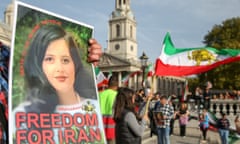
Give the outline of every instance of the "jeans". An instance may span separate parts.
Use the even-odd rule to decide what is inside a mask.
[[[168,126],[165,128],[159,128],[158,126],[157,130],[158,144],[170,144],[170,137],[169,139],[170,127]]]
[[[219,133],[221,140],[221,144],[228,144],[228,142],[229,130],[221,129],[219,129]]]

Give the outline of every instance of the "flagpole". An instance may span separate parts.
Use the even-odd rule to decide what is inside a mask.
[[[151,91],[154,92],[155,86],[155,80],[156,76],[154,74],[152,77],[152,81],[150,82],[152,82],[151,86],[152,84]]]
[[[151,96],[146,98],[148,98],[147,101],[145,110],[144,114],[147,114],[148,112],[148,110],[149,104],[153,94],[153,88],[155,76],[154,74],[151,78],[151,88],[149,93],[151,93],[147,95],[149,96],[149,95]]]

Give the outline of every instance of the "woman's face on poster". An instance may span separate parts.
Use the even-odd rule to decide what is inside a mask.
[[[67,91],[74,88],[73,87],[75,79],[75,68],[73,60],[70,53],[68,43],[63,38],[52,41],[49,45],[46,50],[44,58],[42,63],[42,67],[43,71],[47,78],[49,82],[58,92],[63,91]]]

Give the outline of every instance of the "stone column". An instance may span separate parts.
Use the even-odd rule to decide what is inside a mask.
[[[234,115],[234,111],[233,107],[234,103],[229,103],[229,115],[233,116]]]
[[[134,86],[134,90],[137,90],[137,75],[138,74],[134,75],[134,80],[133,84]]]
[[[118,84],[120,88],[122,85],[122,75],[121,70],[119,73],[118,71],[118,76],[119,84]]]
[[[132,77],[129,77],[128,84],[128,88],[132,88]]]
[[[153,83],[152,81],[153,86],[152,87],[153,93],[157,92],[157,82],[156,84],[157,77],[156,76],[152,76],[152,79]]]

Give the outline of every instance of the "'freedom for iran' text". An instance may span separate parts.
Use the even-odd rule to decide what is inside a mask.
[[[16,123],[15,123],[17,131],[16,132],[16,143],[19,144],[26,141],[32,144],[46,143],[51,144],[57,143],[54,140],[54,133],[53,129],[58,129],[57,136],[58,134],[58,143],[78,143],[83,141],[88,142],[92,142],[101,141],[101,133],[99,127],[98,120],[96,112],[92,114],[88,113],[85,114],[77,113],[73,115],[67,113],[63,114],[53,113],[54,114],[44,113],[39,114],[35,113],[29,113],[19,112],[15,114],[16,118]]]

